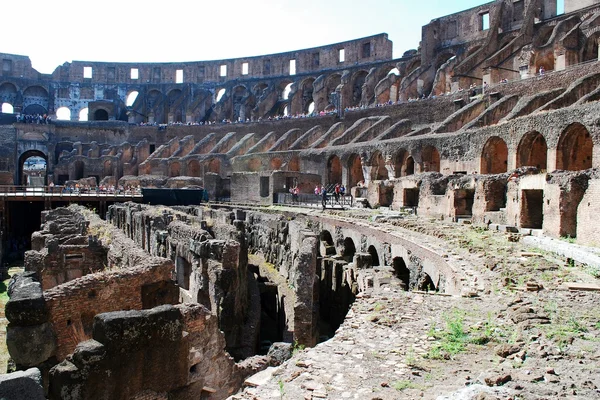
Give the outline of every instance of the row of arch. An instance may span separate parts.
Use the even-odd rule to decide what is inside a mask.
[[[368,160],[355,153],[350,155],[346,160],[347,176],[346,185],[352,187],[365,180],[365,171],[370,172],[369,180],[385,180],[412,175],[417,172],[440,172],[440,153],[434,145],[425,145],[420,151],[418,163],[410,152],[401,148],[387,163],[381,151],[375,151]],[[556,169],[574,171],[592,168],[593,144],[592,138],[586,127],[579,123],[572,123],[560,135],[556,151]],[[523,136],[517,148],[516,161],[516,168],[532,166],[544,171],[548,169],[548,147],[545,137],[537,131],[531,131]],[[486,141],[482,151],[480,165],[480,174],[498,174],[508,172],[508,147],[505,141],[496,135]],[[343,171],[343,165],[341,159],[336,155],[331,155],[327,162],[327,183],[342,183]],[[364,164],[370,166],[370,170],[364,168]]]

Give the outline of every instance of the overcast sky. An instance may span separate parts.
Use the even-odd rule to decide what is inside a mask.
[[[198,61],[262,55],[319,46],[386,32],[394,45],[394,57],[400,57],[406,50],[418,47],[422,27],[432,19],[486,3],[480,0],[303,0],[213,0],[169,0],[163,1],[143,0],[106,0],[95,2],[83,2],[79,0],[60,0],[56,2],[33,0],[24,3],[6,0],[2,6],[3,21],[1,27],[0,52],[30,56],[34,68],[43,73],[50,73],[65,61],[158,62]]]

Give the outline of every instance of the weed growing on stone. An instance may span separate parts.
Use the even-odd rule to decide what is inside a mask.
[[[454,310],[444,316],[446,326],[445,329],[436,329],[435,324],[430,330],[428,334],[437,340],[431,347],[426,357],[432,359],[450,359],[456,355],[464,351],[468,340],[468,335],[464,329],[464,313],[457,310]]]
[[[300,352],[301,351],[305,349],[305,345],[301,344],[299,344],[297,340],[294,340],[293,344],[292,345],[292,356],[294,356]]]
[[[278,384],[280,396],[280,399],[283,399],[285,395],[285,391],[284,382],[280,379],[279,378]]]
[[[412,382],[408,380],[400,380],[402,381],[397,381],[391,386],[395,389],[399,391],[402,391],[406,389],[417,389],[420,387],[419,386]]]

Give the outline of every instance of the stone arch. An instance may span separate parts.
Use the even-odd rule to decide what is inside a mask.
[[[543,135],[536,131],[532,131],[525,134],[522,138],[518,146],[517,153],[516,167],[518,168],[526,166],[532,166],[537,168],[540,170],[547,170],[547,144]]]
[[[337,155],[331,155],[328,160],[327,165],[327,183],[329,184],[342,183],[342,165],[340,160]]]
[[[169,177],[176,177],[181,175],[181,165],[180,163],[176,161],[177,162],[172,162],[169,166]]]
[[[277,157],[270,159],[270,169],[273,170],[280,170],[283,164],[283,162],[281,158]]]
[[[364,182],[364,177],[362,167],[361,157],[357,154],[353,154],[349,157],[348,164],[348,182],[347,187],[351,188],[355,186],[360,182]]]
[[[483,174],[499,174],[507,172],[508,158],[508,148],[506,142],[501,138],[497,136],[492,136],[487,141],[484,146],[482,153],[480,167],[480,172]]]
[[[392,261],[394,272],[394,276],[402,282],[403,288],[405,291],[409,291],[410,281],[410,271],[407,267],[406,263],[402,257],[395,257]]]
[[[49,101],[49,97],[48,90],[41,86],[37,85],[33,85],[26,88],[23,92],[23,113],[28,114],[38,114],[42,115],[48,113]]]
[[[268,88],[270,86],[266,83],[262,82],[257,84],[252,87],[252,93],[259,99]]]
[[[347,236],[344,240],[343,245],[342,252],[342,257],[349,263],[353,261],[354,256],[356,252],[356,248],[353,239]]]
[[[394,159],[394,165],[395,177],[398,178],[405,176],[414,174],[414,160],[412,166],[412,173],[408,173],[407,167],[408,167],[407,163],[409,158],[413,159],[408,151],[404,149],[399,149],[394,156],[393,161]]]
[[[437,291],[437,288],[430,275],[424,272],[420,273],[418,282],[416,284],[416,289],[420,291]]]
[[[296,155],[292,157],[288,163],[288,171],[300,172],[301,168],[301,161],[299,156]]]
[[[558,142],[557,151],[557,163],[556,168],[560,170],[569,170],[574,171],[592,168],[593,142],[590,134],[586,127],[579,123],[571,123],[561,134]]]
[[[385,166],[385,161],[381,152],[376,150],[371,157],[371,180],[388,180],[388,172]]]
[[[178,101],[182,98],[183,93],[181,89],[171,89],[167,94],[169,114],[169,119],[173,122],[184,122],[185,118],[185,107],[184,102]]]
[[[359,105],[362,98],[363,86],[366,80],[367,74],[368,76],[368,71],[364,70],[359,70],[353,74],[352,79],[352,96],[350,100],[350,106],[355,106]]]
[[[127,94],[125,101],[127,107],[133,107],[134,104],[139,95],[139,91],[135,90],[130,90]]]
[[[325,88],[326,92],[325,92],[327,100],[327,104],[325,106],[325,110],[330,109],[331,107],[336,108],[331,94],[336,91],[336,88],[340,85],[341,81],[342,75],[338,73],[335,73],[328,76],[325,80]]]
[[[600,37],[600,31],[597,31],[588,37],[584,46],[582,46],[580,58],[581,62],[585,62],[594,60],[598,60],[598,44]]]
[[[18,163],[18,180],[17,185],[27,185],[26,175],[24,171],[25,162],[32,157],[40,157],[44,159],[46,163],[46,169],[44,173],[43,172],[44,183],[46,182],[47,166],[47,162],[48,158],[46,154],[40,150],[32,149],[33,150],[28,150],[22,153],[19,158]]]
[[[320,242],[320,252],[321,256],[335,256],[337,253],[334,242],[333,238],[330,232],[325,230],[319,234]]]
[[[221,160],[217,158],[213,158],[208,161],[207,170],[207,172],[215,173],[216,174],[220,174],[221,172]]]
[[[372,265],[373,267],[378,266],[380,266],[380,262],[378,253],[376,249],[373,245],[370,245],[367,250],[367,251],[371,256],[372,261]]]
[[[163,93],[156,89],[152,89],[147,93],[146,98],[146,104],[148,111],[148,115],[150,112],[153,114],[154,122],[159,123],[166,123],[165,107],[160,105],[164,103],[164,97]]]
[[[112,161],[110,160],[105,160],[103,164],[103,175],[104,177],[113,175],[112,166]]]
[[[438,54],[435,60],[435,69],[436,71],[449,60],[453,57],[456,57],[456,55],[453,51],[449,50],[447,50],[443,52],[439,54]]]
[[[193,159],[188,162],[186,169],[187,173],[186,174],[187,176],[196,177],[201,177],[201,166],[199,161],[195,159]]]
[[[109,119],[109,115],[107,110],[100,108],[101,109],[97,109],[94,113],[94,121],[106,121]]]
[[[253,172],[257,172],[261,170],[262,166],[262,162],[260,158],[252,158],[247,161],[247,167],[248,171]]]
[[[408,64],[406,66],[406,76],[410,75],[413,72],[419,68],[420,68],[421,64],[421,58],[419,57],[415,57],[415,58],[408,62]]]
[[[231,93],[232,103],[232,121],[243,120],[250,117],[251,109],[246,107],[245,103],[248,99],[250,92],[245,85],[238,85],[233,88]]]
[[[17,98],[17,89],[15,85],[9,82],[5,82],[0,85],[0,103],[4,102],[9,103],[13,106],[16,102]]]
[[[73,162],[73,180],[78,180],[84,178],[85,174],[85,163],[81,160],[77,160]]]
[[[435,146],[431,145],[426,145],[423,149],[421,155],[422,163],[421,167],[423,172],[440,172],[440,156],[439,152]]]
[[[277,85],[278,91],[279,99],[285,101],[289,100],[289,95],[291,92],[293,81],[289,79],[283,79],[283,80],[279,82],[278,87]]]
[[[310,77],[305,79],[301,82],[299,86],[302,94],[302,113],[308,114],[312,111],[308,109],[312,103],[314,108],[313,96],[314,88],[313,83],[314,85],[315,77]]]
[[[61,120],[70,121],[71,119],[71,111],[68,107],[64,106],[59,108],[56,111],[56,118],[57,120]]]
[[[1,104],[1,112],[7,114],[13,114],[14,112],[14,108],[12,104],[8,102],[0,102]]]

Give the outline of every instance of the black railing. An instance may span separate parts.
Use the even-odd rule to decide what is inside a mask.
[[[76,188],[56,185],[54,186],[26,186],[4,185],[0,185],[0,195],[5,197],[22,196],[43,196],[47,195],[63,197],[89,196],[106,197],[143,197],[140,191],[136,189],[126,189],[102,190],[96,187],[90,188]]]
[[[301,193],[295,196],[290,193],[276,193],[275,200],[277,204],[319,207],[323,207],[323,197],[321,195],[309,194],[305,194]],[[325,208],[338,208],[353,207],[353,195],[339,195],[337,196],[333,193],[327,194],[324,204]]]

